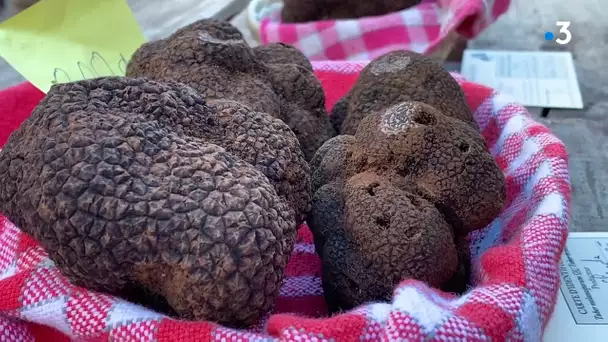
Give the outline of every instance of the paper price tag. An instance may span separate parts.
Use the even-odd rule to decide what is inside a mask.
[[[127,62],[134,51],[145,42],[143,33],[125,0],[86,1],[82,0],[43,0],[38,3],[0,24],[0,55],[30,82],[46,93],[53,84],[111,75],[124,75]]]
[[[584,341],[588,342],[601,341],[608,341],[608,233],[604,232],[590,233],[570,233],[568,239],[564,253],[561,260],[559,269],[561,281],[555,310],[545,332],[544,341],[551,342],[557,342]]]

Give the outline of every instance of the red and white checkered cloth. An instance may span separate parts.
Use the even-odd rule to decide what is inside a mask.
[[[506,175],[508,195],[505,210],[487,228],[469,235],[475,273],[475,288],[459,297],[437,291],[418,281],[406,280],[396,289],[391,303],[373,303],[331,318],[319,318],[326,313],[320,278],[320,261],[315,253],[311,233],[305,226],[300,229],[296,246],[286,270],[286,278],[276,303],[275,313],[253,331],[236,331],[205,322],[181,322],[119,299],[73,286],[60,274],[41,247],[0,215],[0,341],[60,341],[70,339],[92,341],[258,341],[400,341],[539,341],[554,307],[559,285],[558,263],[567,237],[571,193],[565,147],[547,128],[535,122],[522,106],[488,88],[468,82],[456,76],[463,88],[491,152]],[[30,84],[24,84],[0,93],[0,145],[11,131],[26,117],[43,95]],[[351,62],[326,62],[313,64],[327,94],[327,107],[331,106],[350,89],[364,64]]]
[[[262,43],[282,42],[295,46],[311,60],[371,60],[392,50],[409,50],[426,54],[434,52],[452,31],[466,38],[474,38],[499,17],[506,12],[510,4],[510,0],[424,0],[420,5],[386,15],[346,20],[330,20],[302,23],[281,23],[278,11],[269,13],[260,26],[260,39]]]

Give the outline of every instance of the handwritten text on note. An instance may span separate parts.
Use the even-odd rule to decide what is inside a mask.
[[[561,283],[560,288],[576,324],[581,325],[603,325],[608,324],[608,238],[601,238],[569,237],[560,264]]]
[[[135,50],[145,41],[142,31],[125,0],[84,1],[80,0],[43,0],[28,9],[0,24],[0,55],[28,80],[44,92],[48,91],[53,84],[103,76],[124,75],[127,61]]]

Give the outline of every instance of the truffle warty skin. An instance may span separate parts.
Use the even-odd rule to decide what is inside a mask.
[[[243,327],[252,324],[271,309],[284,275],[284,270],[294,245],[299,215],[308,210],[310,199],[309,169],[296,137],[282,121],[234,101],[216,100],[207,101],[193,88],[174,82],[158,83],[144,78],[108,77],[53,86],[28,119],[12,134],[0,155],[0,212],[40,242],[61,271],[73,284],[112,294],[185,319],[214,321],[228,326]]]
[[[353,88],[333,109],[332,118],[340,135],[329,140],[319,149],[311,161],[313,202],[307,221],[315,238],[316,249],[322,260],[324,290],[331,311],[347,310],[365,302],[390,299],[394,287],[403,279],[414,278],[450,292],[464,292],[468,281],[470,264],[466,235],[489,224],[503,207],[506,196],[504,176],[486,147],[457,83],[439,64],[424,56],[409,52],[392,52],[373,61],[364,69]]]
[[[182,28],[166,39],[144,44],[135,52],[127,67],[127,76],[144,77],[162,82],[171,81],[183,83],[197,90],[208,99],[234,100],[255,110],[283,120],[297,136],[307,161],[311,159],[315,151],[327,140],[336,134],[330,122],[325,106],[325,96],[320,83],[315,77],[311,64],[302,53],[290,46],[278,43],[251,48],[238,30],[227,22],[205,19]]]
[[[283,22],[291,23],[306,22],[333,19],[348,19],[383,15],[406,9],[419,4],[422,0],[375,0],[371,1],[351,0],[284,0],[284,6],[282,7],[281,16]]]

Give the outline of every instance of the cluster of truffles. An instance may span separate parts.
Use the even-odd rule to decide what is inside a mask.
[[[203,20],[181,30],[168,39],[143,45],[128,66],[129,77],[108,77],[53,86],[28,119],[13,133],[0,155],[0,211],[41,243],[64,275],[74,284],[123,297],[186,319],[210,320],[232,326],[248,326],[271,309],[284,277],[284,269],[293,248],[298,225],[302,222],[311,206],[310,171],[302,146],[311,154],[334,132],[324,108],[324,95],[308,61],[293,48],[278,44],[253,50],[246,46],[238,32],[227,23]],[[289,125],[298,128],[296,137]]]
[[[308,223],[314,235],[317,252],[323,261],[323,285],[330,310],[346,310],[368,301],[389,299],[395,286],[403,279],[414,278],[448,291],[460,292],[465,289],[468,279],[469,260],[465,236],[471,231],[485,227],[502,209],[506,195],[504,176],[486,147],[457,82],[432,59],[410,52],[399,51],[387,54],[370,63],[362,72],[354,87],[332,110],[332,119],[341,135],[327,141],[318,151],[311,162],[313,201]]]
[[[333,108],[331,119],[326,111],[324,94],[308,60],[299,51],[282,43],[250,48],[236,29],[223,21],[201,20],[178,31],[167,39],[146,43],[137,50],[128,65],[126,77],[106,77],[53,86],[28,119],[12,135],[0,154],[0,212],[41,243],[57,266],[73,284],[119,296],[183,319],[206,320],[240,328],[253,324],[274,306],[299,225],[308,219],[323,266],[323,284],[331,310],[348,309],[362,302],[389,298],[394,285],[409,276],[450,291],[461,291],[467,283],[469,262],[465,235],[488,224],[501,209],[506,196],[503,176],[485,146],[458,84],[434,61],[410,52],[392,52],[368,64],[351,91]]]
[[[370,1],[352,0],[283,0],[284,5],[281,12],[281,18],[283,22],[295,23],[334,19],[341,19],[358,18],[370,16],[377,16],[399,11],[419,4],[422,0],[372,0]]]

